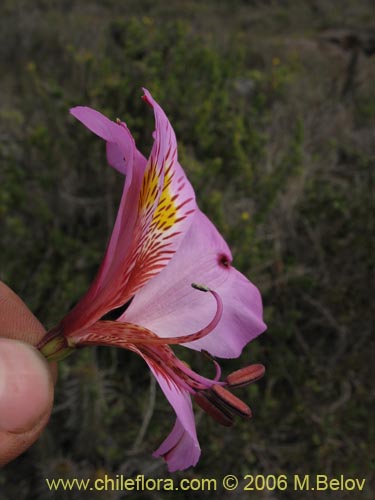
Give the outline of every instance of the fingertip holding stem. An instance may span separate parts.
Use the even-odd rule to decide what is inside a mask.
[[[53,398],[53,385],[52,376],[47,363],[39,352],[31,345],[15,340],[0,337],[0,430],[8,432],[19,433],[31,430],[51,409]]]

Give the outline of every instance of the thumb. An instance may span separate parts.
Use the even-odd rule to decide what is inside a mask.
[[[0,465],[4,464],[21,453],[35,441],[49,418],[53,400],[53,385],[51,373],[46,362],[37,350],[30,345],[19,341],[0,337]]]

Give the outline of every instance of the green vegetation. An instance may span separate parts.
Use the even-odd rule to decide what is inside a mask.
[[[88,105],[126,121],[143,153],[149,153],[153,116],[140,98],[142,85],[150,90],[168,114],[178,139],[180,160],[195,188],[199,204],[221,230],[233,250],[236,265],[262,290],[268,331],[245,349],[242,363],[261,362],[268,368],[265,379],[240,393],[254,410],[254,419],[224,431],[204,414],[199,419],[198,431],[203,452],[198,466],[173,477],[222,477],[227,474],[327,474],[370,479],[372,350],[370,307],[372,260],[369,244],[374,214],[370,196],[370,166],[374,159],[373,131],[375,64],[368,32],[374,17],[370,2],[316,0],[312,2],[160,0],[63,0],[4,0],[0,8],[0,278],[16,291],[48,329],[58,322],[86,290],[99,264],[114,221],[121,189],[117,173],[106,166],[104,144],[68,116],[71,105]],[[92,477],[145,474],[150,477],[169,477],[164,465],[150,456],[169,431],[174,419],[172,410],[150,380],[148,370],[135,355],[115,349],[94,348],[81,351],[60,364],[55,413],[46,432],[32,449],[0,473],[0,499],[89,498],[85,493],[48,494],[44,477]],[[131,498],[194,498],[195,492],[156,495],[132,492]],[[185,360],[199,369],[201,356],[179,349]],[[339,498],[335,492],[311,493],[309,498]],[[222,364],[227,372],[240,365],[236,359]],[[142,419],[153,413],[145,434],[141,434]],[[270,498],[264,492],[247,493],[246,498]],[[289,492],[275,492],[271,498],[291,498]],[[107,492],[105,498],[124,498],[118,494]],[[357,498],[371,498],[369,489]],[[346,45],[348,32],[356,42]]]

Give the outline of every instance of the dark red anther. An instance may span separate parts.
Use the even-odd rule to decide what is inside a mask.
[[[231,415],[220,409],[208,399],[207,395],[202,392],[197,392],[194,396],[194,401],[209,415],[215,420],[219,423],[224,426],[229,427],[233,425],[233,419]]]
[[[211,387],[211,392],[215,397],[215,403],[221,404],[220,409],[227,410],[240,416],[244,418],[251,418],[252,414],[251,409],[241,400],[235,396],[230,392],[222,386],[216,384]]]
[[[265,371],[265,367],[261,364],[255,364],[240,369],[232,373],[227,377],[226,381],[231,388],[243,387],[260,379],[264,376]]]

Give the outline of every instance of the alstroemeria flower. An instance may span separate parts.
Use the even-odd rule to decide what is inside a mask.
[[[115,346],[131,350],[144,358],[178,417],[172,432],[153,455],[165,457],[170,471],[180,470],[196,464],[200,455],[191,398],[210,415],[223,425],[232,425],[235,414],[247,418],[251,416],[250,408],[228,390],[255,381],[264,374],[263,365],[251,365],[241,369],[222,380],[219,364],[212,357],[232,358],[239,356],[244,346],[267,328],[262,321],[262,304],[258,289],[231,265],[232,259],[229,248],[214,226],[197,207],[194,192],[177,159],[177,146],[174,132],[165,114],[146,89],[143,98],[153,108],[155,119],[154,143],[148,160],[136,149],[134,141],[125,123],[111,121],[95,110],[85,107],[72,108],[71,113],[94,133],[106,141],[108,163],[125,176],[124,188],[114,228],[102,263],[95,279],[87,292],[56,328],[50,331],[39,347],[48,359],[60,359],[76,346],[98,345]],[[216,368],[216,375],[211,379],[199,375],[177,358],[171,348],[171,344],[182,344],[192,349],[205,352]],[[114,313],[118,316],[116,320],[106,319]]]

